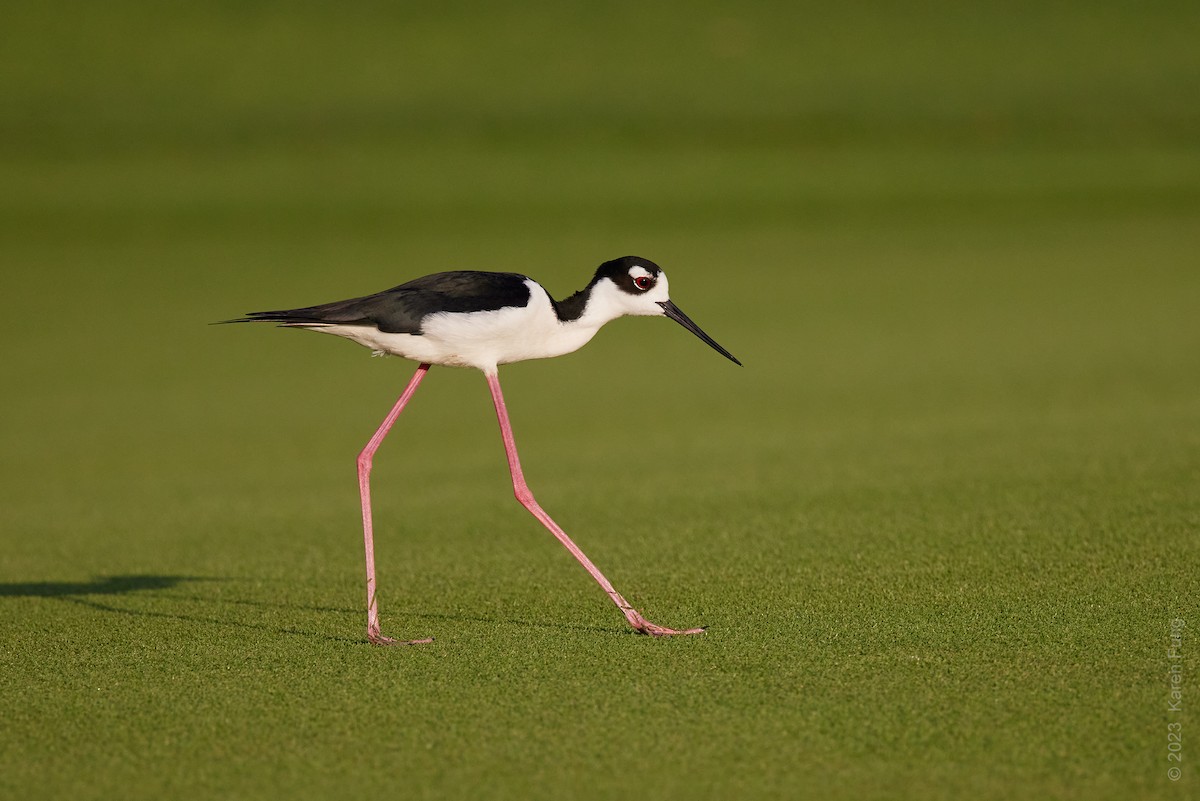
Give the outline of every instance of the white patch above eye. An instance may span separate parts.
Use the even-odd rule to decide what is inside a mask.
[[[633,265],[629,270],[629,275],[635,279],[641,277],[652,277],[652,273],[640,265]]]

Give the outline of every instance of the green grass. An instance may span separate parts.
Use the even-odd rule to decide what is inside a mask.
[[[0,42],[0,344],[0,796],[7,798],[747,798],[1182,798],[1195,796],[1194,632],[1200,624],[1200,76],[1194,4],[927,5],[901,13],[890,6],[548,4],[505,13],[452,6],[40,4],[7,11]],[[249,310],[332,300],[456,266],[530,272],[560,297],[580,287],[598,262],[630,252],[654,258],[669,271],[675,301],[747,365],[739,370],[667,321],[619,320],[579,353],[502,372],[527,475],[541,502],[643,612],[662,625],[710,625],[706,636],[664,641],[635,637],[586,574],[512,499],[484,380],[476,373],[435,368],[378,457],[374,476],[382,616],[388,634],[437,637],[425,648],[379,649],[366,645],[354,457],[413,369],[328,337],[206,324]],[[1173,618],[1185,620],[1185,713],[1167,714],[1167,640]],[[1167,724],[1182,719],[1183,779],[1167,780]]]

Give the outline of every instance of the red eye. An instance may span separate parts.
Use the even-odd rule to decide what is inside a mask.
[[[635,277],[634,282],[637,288],[644,291],[650,289],[654,284],[654,279],[650,276],[644,276]]]

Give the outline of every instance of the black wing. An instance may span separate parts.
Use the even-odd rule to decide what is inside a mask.
[[[439,312],[455,312],[462,313],[528,305],[531,295],[524,276],[519,274],[472,271],[453,271],[424,276],[388,290],[367,296],[296,309],[252,312],[243,317],[224,322],[275,322],[285,326],[356,325],[375,327],[386,333],[422,334],[421,323],[428,315]]]

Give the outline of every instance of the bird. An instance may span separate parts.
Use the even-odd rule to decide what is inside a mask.
[[[374,645],[417,645],[432,642],[432,638],[401,640],[383,635],[378,608],[370,479],[374,455],[433,365],[478,369],[484,373],[496,412],[516,499],[575,557],[612,600],[635,632],[656,637],[701,634],[707,627],[673,629],[650,622],[636,610],[539,504],[525,481],[498,375],[500,365],[569,354],[589,342],[602,326],[622,316],[664,316],[676,322],[738,366],[742,363],[701,329],[671,301],[666,273],[650,259],[628,255],[601,263],[585,288],[558,302],[540,284],[524,274],[467,270],[434,273],[371,295],[300,308],[253,312],[221,323],[263,322],[340,336],[371,349],[377,355],[396,355],[418,363],[417,369],[387,415],[356,458],[364,538],[367,603],[367,640]]]

